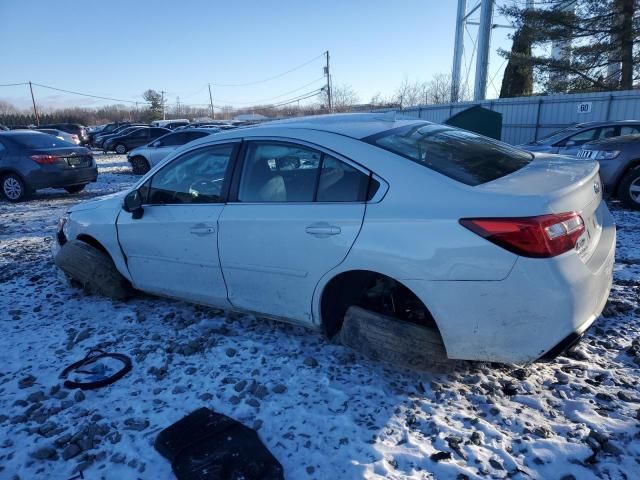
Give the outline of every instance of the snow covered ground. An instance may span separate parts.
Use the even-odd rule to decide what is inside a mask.
[[[619,230],[615,284],[606,310],[576,351],[551,363],[520,368],[471,363],[462,364],[449,374],[414,373],[372,362],[307,330],[247,316],[227,317],[219,311],[144,295],[122,303],[87,295],[63,282],[50,258],[50,240],[58,217],[75,202],[124,189],[134,181],[124,156],[98,155],[100,180],[75,197],[55,190],[39,192],[34,200],[14,206],[0,201],[0,479],[68,479],[81,469],[86,479],[173,479],[169,464],[151,446],[158,432],[196,408],[207,406],[257,429],[263,441],[282,464],[288,479],[416,478],[640,479],[640,214],[613,207]],[[63,389],[57,376],[66,365],[83,357],[91,346],[124,353],[134,358],[133,372],[107,388],[83,392]]]

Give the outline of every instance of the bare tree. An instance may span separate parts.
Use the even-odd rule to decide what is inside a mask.
[[[346,112],[350,110],[352,106],[359,102],[359,97],[351,85],[347,84],[340,84],[342,85],[333,86],[331,90],[332,108],[334,112]],[[326,90],[323,90],[321,94],[321,99],[323,107],[326,112],[328,109],[328,95]]]

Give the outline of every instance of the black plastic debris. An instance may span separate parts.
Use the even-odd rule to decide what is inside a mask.
[[[132,369],[132,363],[130,358],[124,354],[114,353],[108,353],[98,349],[91,349],[83,359],[73,363],[64,369],[60,375],[60,379],[65,379],[64,386],[71,389],[78,388],[85,390],[100,388],[111,384],[123,377]]]
[[[161,432],[156,439],[155,446],[157,451],[171,462],[173,471],[178,480],[283,480],[283,468],[262,443],[255,431],[228,417],[206,408],[199,408]]]

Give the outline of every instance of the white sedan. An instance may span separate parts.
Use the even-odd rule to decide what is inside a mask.
[[[401,120],[377,114],[347,114],[287,120],[208,136],[180,148],[142,178],[131,191],[74,206],[59,224],[57,264],[66,246],[75,245],[76,267],[63,268],[94,290],[120,297],[128,283],[141,291],[304,324],[334,336],[340,329],[347,309],[354,305],[438,330],[449,358],[517,363],[555,356],[577,340],[601,313],[611,288],[616,234],[613,219],[602,197],[597,163],[553,156],[534,155],[463,130],[417,120]],[[88,263],[78,258],[94,259],[90,275],[80,272]],[[105,288],[103,278],[117,279]]]

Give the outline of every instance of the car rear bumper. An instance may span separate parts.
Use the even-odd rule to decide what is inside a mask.
[[[611,288],[616,236],[615,224],[606,204],[602,203],[603,214],[602,233],[597,247],[591,258],[585,264],[573,250],[550,260],[519,257],[508,277],[500,281],[450,281],[442,282],[408,281],[407,285],[421,298],[430,309],[443,337],[449,358],[521,364],[555,356],[579,339],[600,314],[605,306]]]
[[[26,179],[28,184],[34,189],[49,188],[60,188],[94,182],[97,180],[98,170],[96,166],[73,169],[40,170],[32,171]]]

